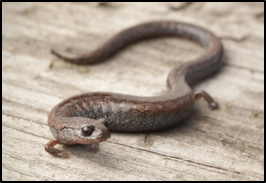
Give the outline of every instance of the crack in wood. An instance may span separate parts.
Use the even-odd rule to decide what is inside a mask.
[[[196,2],[182,2],[181,6],[179,3],[179,6],[174,5],[174,4],[171,3],[167,6],[171,9],[169,10],[180,11],[181,11],[186,9],[194,3]]]
[[[27,176],[32,178],[37,179],[36,177],[29,175],[17,170],[13,169],[10,167],[4,164],[2,164],[4,169],[5,167],[7,170],[15,172],[22,175]],[[2,153],[2,155],[5,155],[9,157],[20,161],[27,162],[27,161],[26,159],[22,159],[11,155],[10,154]],[[42,179],[44,180],[48,180],[48,178],[46,177],[44,178]],[[49,176],[49,180],[54,180],[56,179],[51,179]]]
[[[43,136],[40,136],[27,132],[20,129],[16,128],[13,127],[8,125],[2,124],[2,127],[4,127],[14,130],[18,131],[22,133],[26,133],[26,134],[34,136],[40,138],[48,140],[52,140]]]
[[[32,119],[26,118],[25,118],[18,116],[8,113],[7,113],[3,111],[2,110],[2,115],[3,115],[13,118],[17,119],[21,119],[27,121],[31,123],[31,122],[41,125],[48,126],[48,124],[47,123],[43,123],[31,120]]]
[[[250,68],[243,66],[233,64],[229,63],[224,63],[225,66],[227,66],[243,70],[251,71],[249,72],[254,73],[259,73],[264,75],[264,71],[262,70],[251,68]]]
[[[129,146],[127,145],[114,142],[106,141],[109,143],[110,143],[118,145],[123,146],[134,149],[141,151],[143,151],[154,154],[165,157],[183,161],[199,165],[201,166],[215,169],[236,174],[241,174],[241,172],[230,170],[224,168],[218,167],[212,165],[208,165],[192,161],[193,160],[182,159],[184,158],[177,157],[156,152],[145,149],[143,149],[135,147]],[[217,173],[219,173],[218,171]]]
[[[30,177],[36,179],[36,177],[29,175],[24,173],[11,168],[10,168],[4,164],[2,164],[2,168],[4,168],[8,170],[19,174],[25,176]],[[10,157],[10,156],[9,155],[9,157]]]
[[[7,104],[13,105],[19,108],[27,108],[27,109],[35,112],[42,113],[46,115],[48,115],[49,111],[44,110],[39,108],[34,107],[27,104],[22,103],[8,99],[3,96],[2,97],[2,104],[5,103],[9,103]]]
[[[228,40],[236,42],[241,43],[247,40],[249,37],[250,36],[246,35],[241,37],[240,38],[231,36],[221,36],[220,39],[224,40]]]

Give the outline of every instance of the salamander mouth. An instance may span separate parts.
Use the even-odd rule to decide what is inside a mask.
[[[102,137],[106,137],[104,138],[107,139],[111,137],[111,135],[110,131],[104,131]]]
[[[102,136],[99,138],[94,140],[98,141],[95,143],[98,143],[106,140],[111,137],[111,135],[110,131],[103,131]]]

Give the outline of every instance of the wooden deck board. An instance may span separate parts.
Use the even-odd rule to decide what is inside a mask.
[[[2,3],[2,142],[2,180],[263,180],[264,176],[264,8],[263,3],[166,3],[159,2],[144,3],[111,3],[106,6],[98,6],[94,3]],[[59,145],[58,148],[65,148],[70,154],[69,160],[54,158],[44,151],[44,146],[52,136],[47,125],[47,116],[54,105],[67,97],[84,92],[97,91],[106,91],[145,96],[158,95],[166,91],[166,79],[169,72],[177,63],[186,62],[200,55],[202,49],[191,42],[170,38],[147,41],[131,46],[104,62],[96,65],[83,67],[69,64],[62,61],[50,54],[51,48],[81,53],[91,50],[118,31],[130,26],[150,20],[175,20],[188,22],[206,27],[221,37],[225,48],[224,66],[219,73],[195,86],[195,90],[204,89],[213,95],[222,107],[217,111],[210,111],[203,100],[197,101],[191,115],[185,120],[173,128],[157,132],[143,133],[112,133],[112,138],[100,144],[100,151],[96,153],[88,153],[85,146],[78,145],[69,147]]]

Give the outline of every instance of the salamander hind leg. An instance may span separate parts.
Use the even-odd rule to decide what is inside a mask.
[[[69,156],[67,152],[62,150],[56,149],[54,146],[58,144],[58,141],[54,140],[52,140],[48,142],[45,146],[45,150],[52,155],[56,157],[63,158],[67,158]]]
[[[216,102],[214,100],[208,93],[204,91],[199,91],[201,92],[197,92],[194,94],[195,98],[195,99],[204,98],[207,103],[208,103],[209,107],[211,110],[215,110],[219,108],[219,104]]]

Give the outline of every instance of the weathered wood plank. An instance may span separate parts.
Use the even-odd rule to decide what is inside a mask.
[[[262,3],[164,3],[160,2],[142,3],[125,3],[112,3],[99,7],[94,3],[2,3],[2,116],[2,180],[263,180],[264,174],[264,8]],[[71,51],[77,53],[91,50],[119,30],[141,22],[157,19],[184,21],[204,26],[212,30],[222,38],[226,52],[225,63],[220,73],[196,86],[195,90],[203,89],[209,92],[218,100],[221,107],[220,111],[209,111],[204,101],[197,101],[192,114],[182,123],[171,129],[148,133],[113,133],[111,138],[101,144],[99,153],[88,153],[85,146],[58,147],[68,150],[71,156],[65,160],[52,157],[44,151],[44,145],[52,136],[47,125],[47,116],[52,107],[63,99],[72,95],[90,91],[106,91],[145,96],[157,95],[166,91],[166,76],[174,65],[197,57],[203,51],[200,47],[188,41],[170,38],[147,41],[131,46],[102,64],[84,67],[76,66],[60,61],[49,53],[51,48]]]

